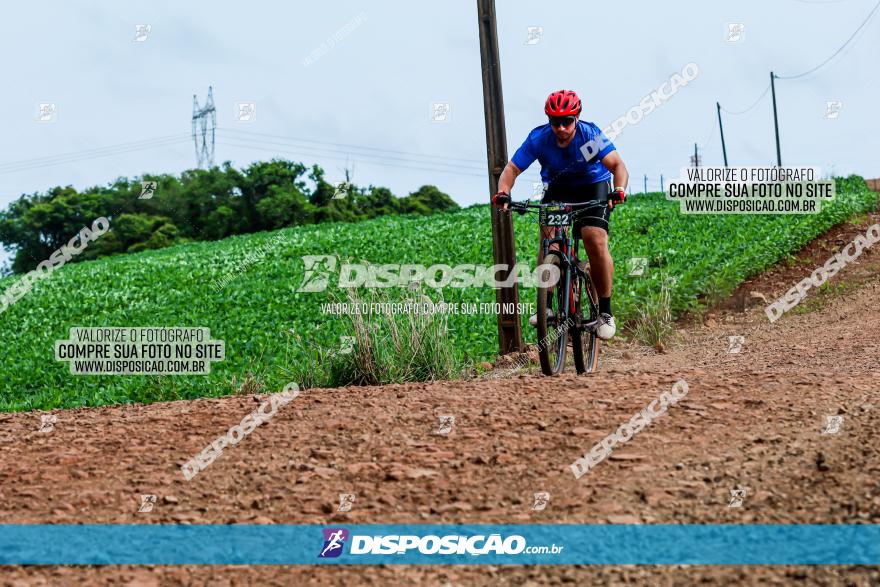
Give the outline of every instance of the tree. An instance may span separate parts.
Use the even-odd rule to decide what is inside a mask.
[[[249,225],[249,231],[261,231],[271,228],[263,222],[257,207],[264,198],[270,197],[274,192],[269,189],[274,188],[284,190],[304,192],[306,188],[305,182],[299,177],[307,170],[303,164],[279,159],[273,159],[268,162],[256,162],[250,165],[244,172],[245,177],[241,188],[245,214]]]
[[[0,237],[7,249],[16,246],[16,254],[12,264],[13,272],[25,272],[34,269],[38,263],[46,259],[56,250],[66,243],[84,227],[90,227],[93,221],[102,215],[102,211],[108,207],[108,199],[101,193],[78,194],[72,186],[62,187],[58,186],[49,190],[45,195],[23,196],[11,204],[8,209],[0,214]]]
[[[173,223],[170,218],[141,214],[122,214],[112,220],[111,225],[111,231],[83,252],[90,253],[92,257],[121,252],[136,252],[141,250],[161,248],[182,241],[179,229]]]
[[[270,186],[269,195],[259,201],[256,206],[260,225],[269,230],[295,225],[305,224],[310,222],[314,214],[314,208],[305,195],[295,188],[286,188]]]
[[[365,195],[360,195],[356,200],[356,207],[369,218],[400,213],[401,209],[399,200],[393,195],[389,189],[382,187],[371,187],[370,191]]]
[[[423,185],[416,191],[411,193],[405,197],[400,199],[401,212],[425,215],[429,215],[439,211],[445,212],[459,209],[459,207],[450,196],[439,190],[436,186],[430,185]]]

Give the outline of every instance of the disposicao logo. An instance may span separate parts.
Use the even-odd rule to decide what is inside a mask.
[[[323,546],[318,558],[333,558],[338,557],[342,554],[344,545],[349,536],[348,530],[341,528],[327,528],[322,530],[324,538]]]

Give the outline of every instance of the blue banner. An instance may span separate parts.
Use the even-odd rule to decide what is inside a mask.
[[[827,565],[880,565],[880,526],[876,525],[526,525],[436,525],[414,524],[374,525],[357,524],[323,525],[0,525],[0,564],[94,564],[212,564],[235,565],[278,564],[619,564],[771,565],[794,564]]]

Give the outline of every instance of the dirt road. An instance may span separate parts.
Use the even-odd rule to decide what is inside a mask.
[[[568,374],[554,379],[521,374],[508,379],[306,391],[188,483],[178,467],[257,406],[261,398],[246,396],[151,405],[59,411],[51,432],[40,432],[40,413],[0,415],[0,518],[6,523],[723,523],[880,523],[880,250],[869,250],[834,278],[826,292],[811,291],[798,308],[770,325],[758,293],[771,302],[880,217],[875,216],[858,226],[842,224],[801,252],[798,265],[778,268],[744,285],[724,306],[681,326],[681,339],[662,353],[622,342],[605,349],[600,373],[583,377]],[[421,567],[117,567],[3,567],[2,585],[100,583],[142,585],[445,584],[639,584],[662,585],[721,584],[880,585],[878,567],[588,567],[429,566]],[[680,379],[688,382],[688,395],[668,412],[580,479],[575,479],[568,465]],[[357,495],[351,512],[337,512],[340,492]],[[545,510],[532,511],[534,492],[552,494]],[[158,496],[153,511],[138,513],[142,493]],[[732,489],[746,489],[741,507],[729,507]],[[451,431],[441,434],[439,417],[454,415]],[[837,433],[827,433],[828,416],[842,416]]]

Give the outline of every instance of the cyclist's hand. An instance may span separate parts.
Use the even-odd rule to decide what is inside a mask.
[[[609,208],[613,209],[616,204],[620,204],[625,202],[626,194],[624,188],[618,187],[609,194],[608,203]]]
[[[505,211],[508,207],[511,201],[511,196],[507,193],[499,190],[496,194],[492,196],[492,204],[496,206],[501,206]]]

